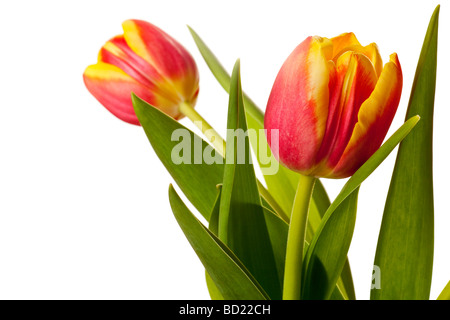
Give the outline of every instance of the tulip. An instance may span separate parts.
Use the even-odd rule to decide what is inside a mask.
[[[350,176],[379,148],[385,137],[398,107],[402,88],[402,70],[396,53],[390,54],[390,61],[383,66],[377,45],[373,43],[366,46],[361,45],[353,33],[346,33],[330,39],[315,36],[309,37],[296,47],[281,67],[273,86],[267,105],[265,117],[265,129],[267,129],[267,140],[271,142],[270,134],[272,129],[279,129],[279,148],[273,148],[275,157],[287,167],[306,176],[332,178],[344,178]]]
[[[384,66],[376,44],[362,46],[353,33],[346,33],[330,39],[319,37],[309,37],[296,47],[284,63],[277,76],[268,100],[264,122],[268,141],[275,157],[283,164],[292,170],[300,173],[299,182],[291,213],[286,251],[283,290],[283,299],[299,299],[301,295],[303,255],[309,204],[316,179],[320,177],[333,178],[344,178],[350,176],[379,148],[385,137],[398,107],[402,88],[402,72],[396,53],[392,54],[389,61]],[[274,129],[278,130],[278,141],[272,141],[271,134]],[[272,143],[279,143],[275,148]]]
[[[194,107],[199,92],[199,77],[197,67],[192,57],[185,48],[165,32],[148,22],[137,20],[127,20],[122,24],[124,33],[109,40],[100,50],[97,63],[88,67],[85,71],[83,76],[86,87],[95,98],[114,115],[124,121],[132,124],[140,125],[134,111],[131,98],[132,92],[142,99],[177,120],[185,115],[179,110],[183,106]]]

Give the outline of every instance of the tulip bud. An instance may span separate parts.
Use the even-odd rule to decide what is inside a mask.
[[[271,142],[271,129],[279,129],[278,148],[273,148],[274,154],[280,162],[290,169],[308,176],[332,178],[343,178],[351,175],[379,148],[385,137],[398,107],[402,88],[402,73],[400,63],[395,53],[390,56],[390,61],[383,65],[376,43],[363,47],[352,33],[347,33],[330,39],[319,37],[309,37],[296,47],[284,63],[276,78],[268,102],[265,115],[265,129],[267,129],[267,140]]]
[[[192,57],[184,47],[163,31],[148,22],[137,20],[128,20],[123,23],[124,34],[114,37],[103,46],[100,51],[97,64],[87,67],[83,76],[86,87],[97,100],[112,113],[120,119],[129,123],[140,125],[134,111],[131,98],[132,92],[150,104],[177,120],[183,117],[179,109],[180,104],[185,103],[194,106],[198,95],[199,87],[199,77],[197,67]]]

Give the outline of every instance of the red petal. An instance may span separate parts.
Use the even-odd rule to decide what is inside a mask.
[[[325,129],[329,98],[329,79],[330,67],[328,59],[331,55],[328,38],[309,37],[294,50],[284,63],[274,83],[269,99],[266,111],[265,120],[269,145],[271,141],[271,129],[279,129],[279,154],[274,154],[282,163],[293,170],[308,174],[312,171],[316,164],[316,155],[319,149]]]
[[[396,54],[392,54],[388,63],[384,66],[383,70],[374,90],[368,99],[364,102],[359,111],[358,116],[358,121],[354,128],[351,138],[339,162],[334,169],[333,176],[338,178],[352,175],[381,145],[389,129],[391,123],[394,117],[400,100],[402,88],[402,73],[400,64]]]

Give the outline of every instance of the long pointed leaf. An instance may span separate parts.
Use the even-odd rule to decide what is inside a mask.
[[[344,199],[328,218],[320,231],[318,240],[310,246],[311,253],[308,257],[308,269],[306,273],[306,278],[302,295],[302,299],[329,299],[331,295],[345,262],[350,244],[356,219],[357,199],[359,188],[358,186],[351,194]]]
[[[216,236],[218,236],[218,228],[219,216],[220,204],[221,190],[221,186],[222,185],[218,186],[218,191],[217,198],[211,213],[208,227],[211,232]],[[205,278],[207,286],[210,296],[212,300],[224,300],[224,298],[217,286],[206,270],[205,273]]]
[[[175,217],[180,226],[194,250],[203,264],[208,274],[214,282],[223,298],[229,300],[265,300],[269,297],[249,273],[236,256],[212,233],[192,214],[182,201],[172,186],[169,187],[169,199]]]
[[[384,160],[394,149],[410,132],[419,121],[419,117],[415,116],[404,123],[360,168],[347,182],[328,209],[307,251],[304,263],[303,288],[302,297],[305,299],[329,299],[341,272],[345,264],[353,233],[356,216],[356,208],[357,194],[361,184]]]
[[[433,113],[436,76],[438,26],[439,5],[432,15],[425,38],[417,67],[408,108],[406,119],[416,114],[421,115],[421,122],[414,131],[400,145],[386,202],[382,221],[374,264],[380,268],[381,277],[380,282],[380,289],[371,289],[371,299],[421,299],[429,299],[431,285],[434,239],[434,213],[433,194],[432,149]]]
[[[281,295],[281,285],[279,281],[274,255],[268,232],[263,209],[259,195],[257,181],[249,153],[250,148],[246,122],[243,106],[239,67],[239,62],[237,62],[233,72],[231,83],[229,102],[227,147],[222,192],[220,203],[219,224],[219,237],[239,258],[262,286],[272,299],[279,299]]]

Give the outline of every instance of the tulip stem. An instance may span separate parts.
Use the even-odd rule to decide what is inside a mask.
[[[213,145],[216,150],[224,157],[225,153],[226,144],[222,137],[216,132],[213,128],[190,104],[186,102],[182,102],[179,106],[179,111],[193,122],[202,132],[205,136]]]
[[[301,283],[305,236],[308,217],[309,206],[316,178],[307,176],[300,175],[299,182],[294,200],[289,227],[286,254],[283,293],[283,300],[299,300],[301,295]]]

